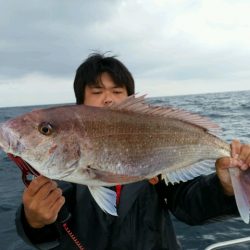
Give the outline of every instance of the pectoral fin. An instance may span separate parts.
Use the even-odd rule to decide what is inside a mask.
[[[110,214],[114,216],[117,216],[116,201],[116,192],[107,188],[104,187],[88,186],[90,192],[94,199],[102,210],[105,212]]]

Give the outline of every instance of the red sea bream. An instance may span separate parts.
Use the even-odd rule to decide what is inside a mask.
[[[101,186],[113,186],[117,184],[125,184],[151,178],[161,173],[167,184],[190,180],[200,175],[211,173],[214,169],[214,160],[221,157],[230,156],[230,145],[214,135],[217,126],[207,119],[197,115],[182,110],[166,107],[154,107],[144,103],[144,98],[131,96],[120,104],[115,104],[107,108],[92,107],[83,105],[71,105],[46,109],[36,110],[5,122],[0,125],[0,147],[6,152],[20,157],[42,175],[54,179],[63,180],[80,184],[88,185],[93,196],[103,210],[115,215],[115,199],[112,191]],[[236,168],[230,170],[239,209],[245,222],[249,222],[249,197],[243,189],[247,182],[248,172],[244,173]],[[208,160],[213,160],[208,164],[204,164]]]

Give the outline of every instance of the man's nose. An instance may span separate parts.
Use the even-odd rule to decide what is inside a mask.
[[[105,106],[111,105],[113,102],[113,100],[111,96],[110,95],[106,95],[108,96],[105,96],[104,103]]]

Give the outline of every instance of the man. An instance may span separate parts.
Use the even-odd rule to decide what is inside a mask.
[[[17,213],[16,224],[19,235],[29,244],[39,249],[75,249],[79,239],[85,250],[164,250],[169,249],[173,250],[180,249],[175,234],[169,215],[168,209],[179,219],[189,224],[198,224],[216,216],[237,213],[232,187],[227,169],[230,164],[231,158],[217,159],[216,166],[217,174],[198,178],[181,184],[166,186],[157,176],[149,181],[144,181],[123,186],[120,197],[117,217],[104,213],[95,202],[89,193],[88,188],[82,185],[59,183],[59,188],[57,183],[42,176],[37,177],[23,193],[23,203]],[[123,101],[128,96],[134,94],[134,81],[132,76],[125,66],[115,58],[94,54],[89,57],[78,69],[75,78],[74,87],[77,104],[82,104],[100,107]],[[250,147],[235,140],[232,144],[232,155],[238,155],[237,166],[244,170],[250,166]],[[65,217],[57,216],[64,204],[72,217],[66,222],[78,239],[74,242],[62,227]]]

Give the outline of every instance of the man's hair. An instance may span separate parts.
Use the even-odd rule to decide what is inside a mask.
[[[105,72],[109,74],[116,86],[121,87],[126,87],[128,95],[134,94],[134,80],[131,73],[129,71],[125,66],[125,65],[118,60],[113,56],[106,57],[106,56],[102,54],[94,53],[95,54],[90,54],[88,58],[80,65],[76,72],[74,83],[74,90],[77,104],[83,104],[84,102],[85,90],[86,86],[99,85],[100,75]]]

